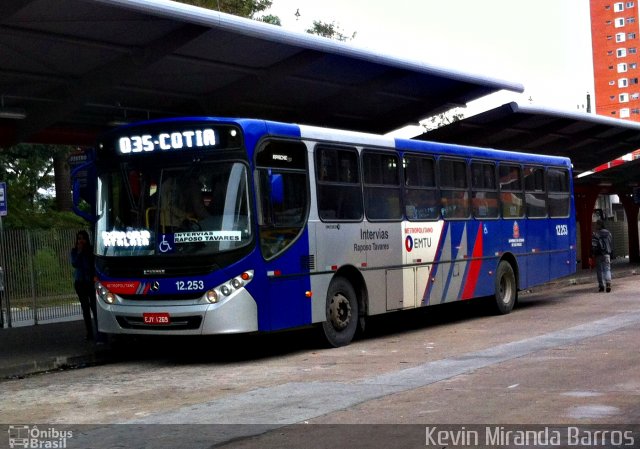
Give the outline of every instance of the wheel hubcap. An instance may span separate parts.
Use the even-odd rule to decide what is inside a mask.
[[[331,321],[335,329],[341,330],[347,327],[351,318],[351,307],[348,299],[340,293],[337,293],[332,299],[330,305],[330,313]]]
[[[509,303],[511,295],[511,285],[507,278],[503,277],[501,280],[500,285],[500,295],[502,302],[506,304]]]

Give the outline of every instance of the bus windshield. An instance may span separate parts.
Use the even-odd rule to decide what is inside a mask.
[[[238,248],[249,244],[252,239],[248,190],[247,169],[243,163],[233,161],[223,162],[196,162],[188,166],[154,166],[142,163],[125,162],[113,169],[104,171],[98,176],[96,254],[105,256],[200,255],[209,255]]]

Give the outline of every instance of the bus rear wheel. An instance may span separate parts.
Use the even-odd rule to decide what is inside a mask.
[[[325,339],[332,347],[339,347],[347,345],[351,342],[355,334],[358,324],[359,313],[357,296],[351,283],[343,277],[336,277],[332,281],[327,292],[326,305],[326,319],[322,326]]]
[[[494,304],[497,313],[502,314],[507,314],[511,312],[515,304],[517,297],[517,286],[514,271],[510,263],[504,260],[499,263],[496,274],[495,283],[495,300]]]

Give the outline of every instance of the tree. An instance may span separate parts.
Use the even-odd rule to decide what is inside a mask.
[[[7,217],[3,221],[7,228],[40,228],[75,226],[82,221],[69,211],[62,210],[55,206],[56,199],[50,190],[54,183],[54,160],[65,165],[69,148],[55,145],[33,145],[21,144],[3,150],[0,154],[0,179],[7,182],[7,198],[8,212]],[[59,193],[60,198],[70,197],[70,191]],[[69,180],[56,187],[63,189],[69,185]]]
[[[352,33],[352,35],[348,36],[343,33],[339,25],[334,22],[330,23],[314,20],[312,27],[306,30],[307,33],[317,35],[336,40],[343,42],[352,40],[356,37],[356,32]]]
[[[272,0],[177,0],[183,3],[201,7],[243,17],[261,21],[277,25],[281,25],[280,20],[277,16],[270,15],[258,16],[255,15],[269,9],[272,4]]]
[[[68,163],[68,159],[70,152],[70,147],[58,147],[54,154],[53,159],[55,186],[56,208],[58,211],[65,212],[72,212],[71,181],[70,167]]]
[[[445,126],[460,120],[464,117],[464,113],[458,108],[456,108],[433,116],[421,122],[421,126],[425,129],[425,132]]]

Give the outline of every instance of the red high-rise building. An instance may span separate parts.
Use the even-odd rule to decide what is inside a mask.
[[[638,1],[590,0],[591,24],[596,114],[616,118],[626,119],[640,122],[640,56],[640,23]],[[640,151],[636,151],[633,158],[640,157]]]

